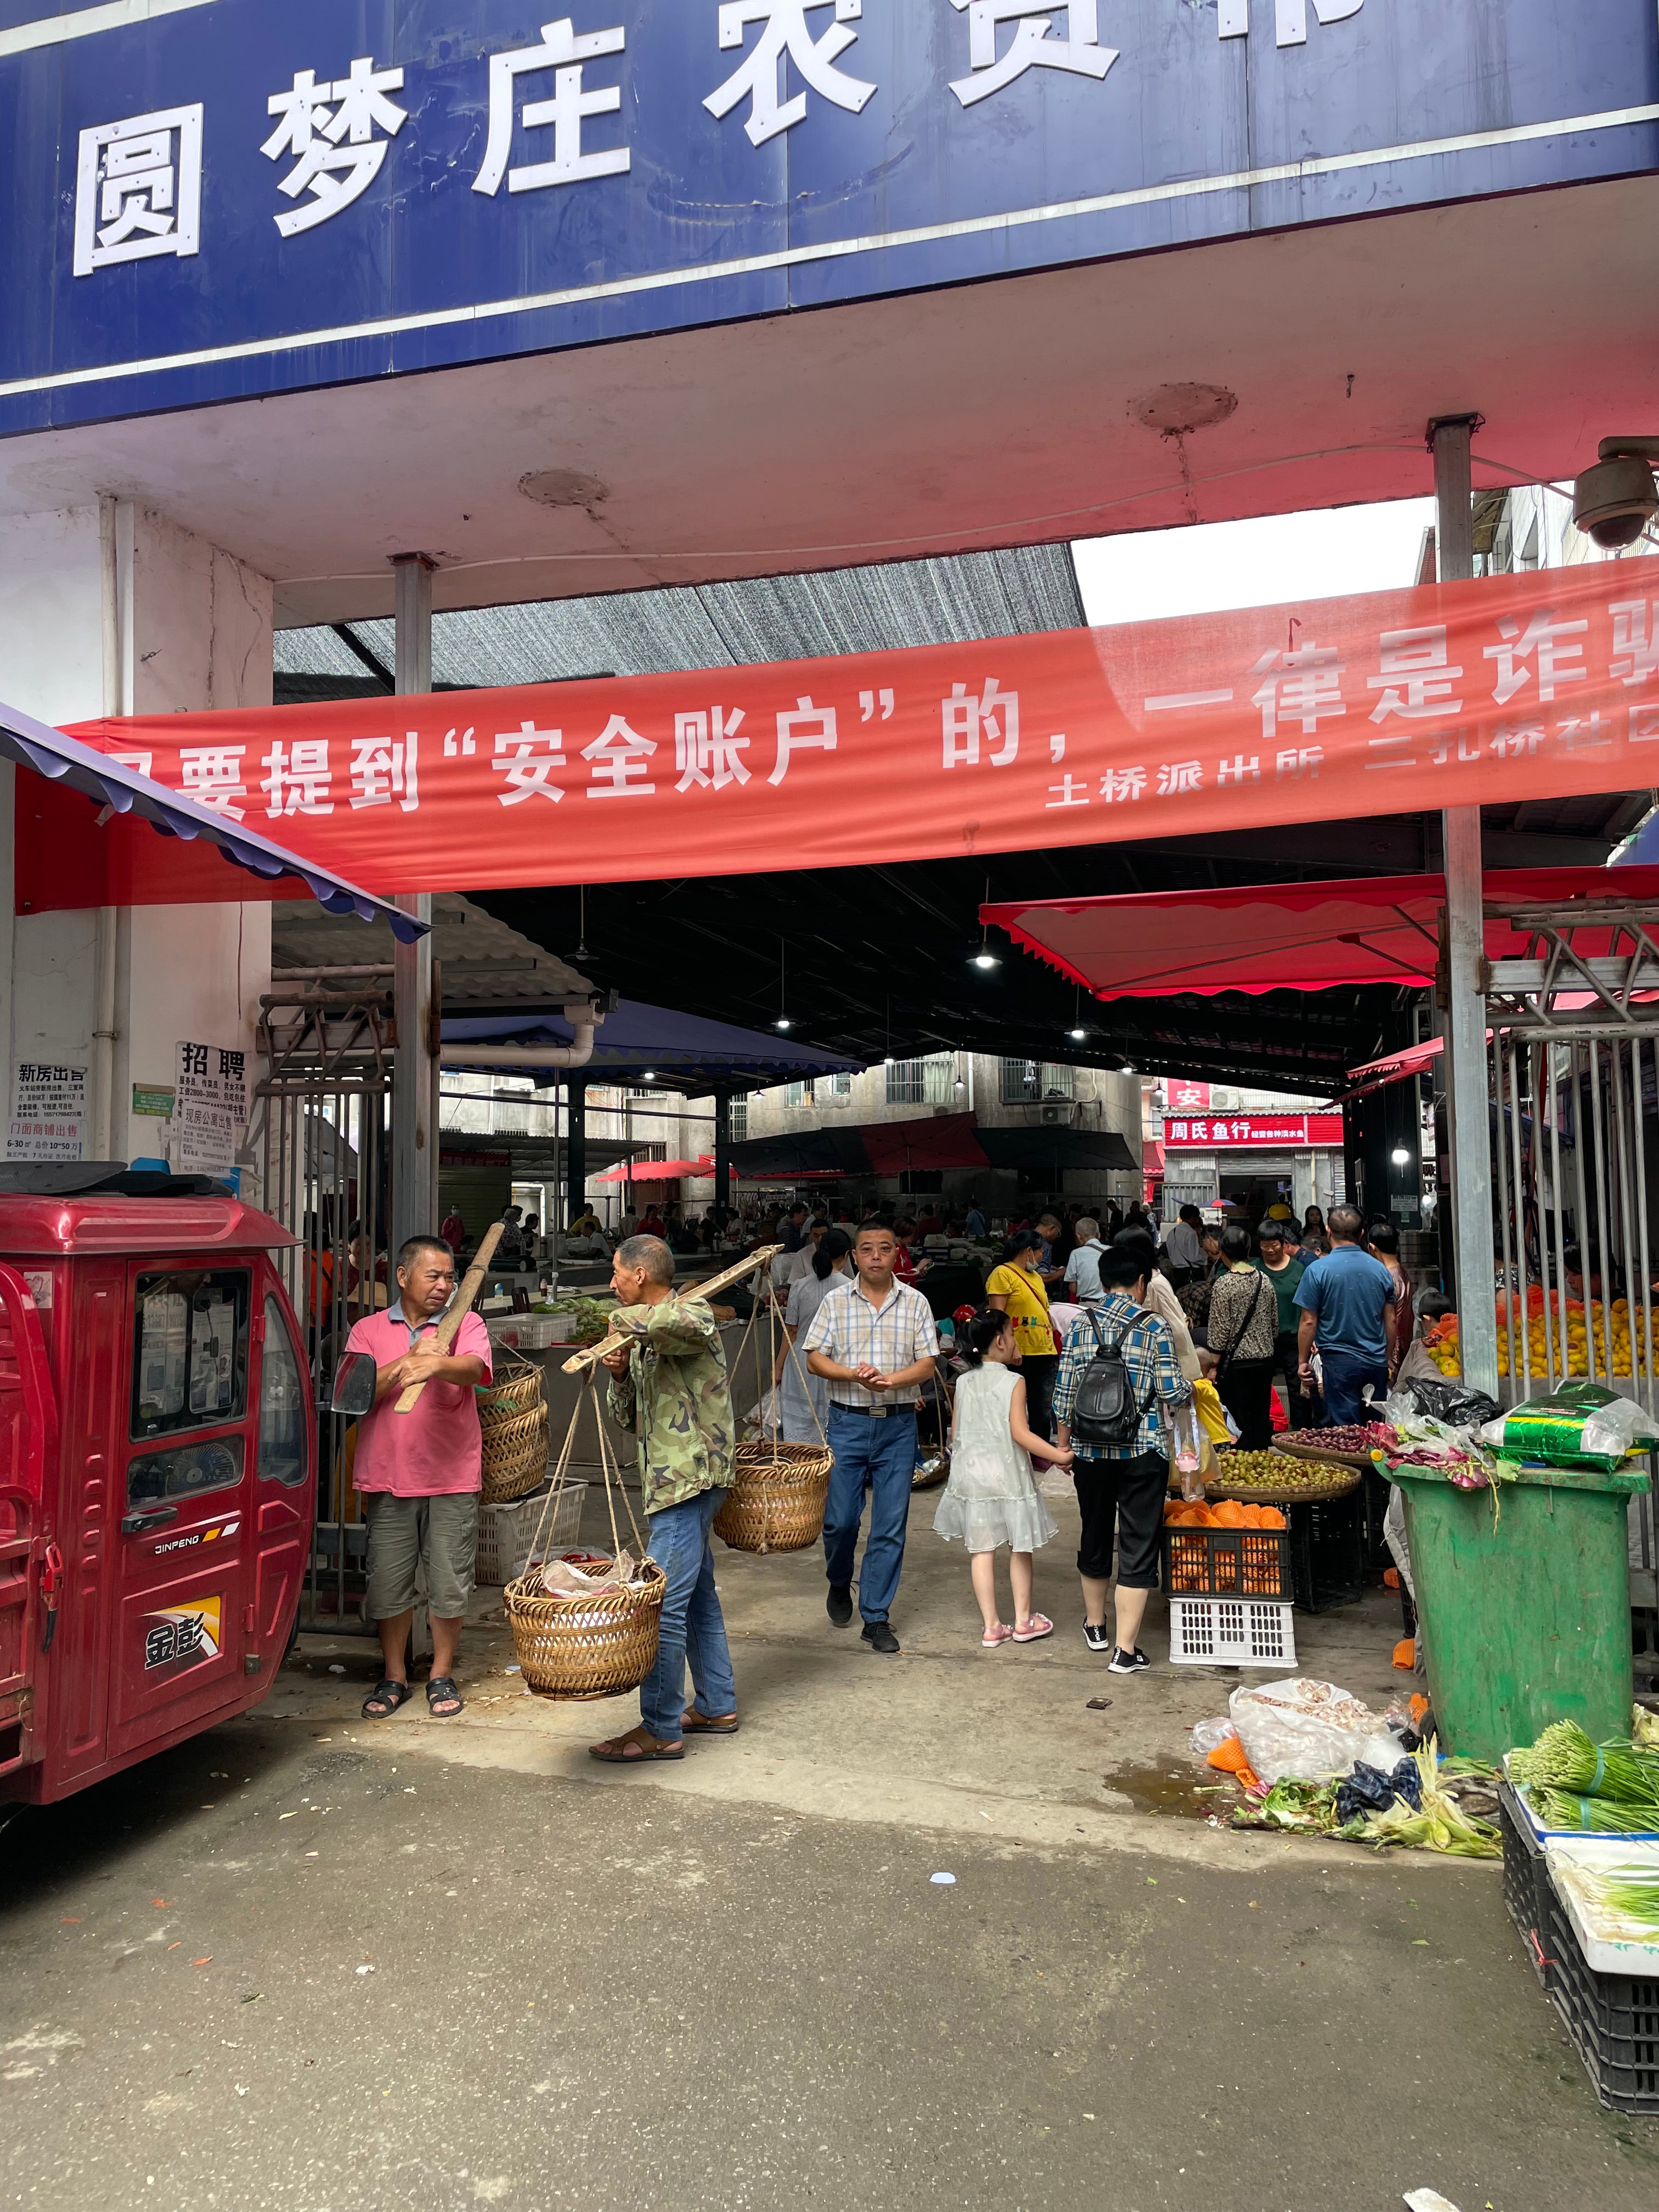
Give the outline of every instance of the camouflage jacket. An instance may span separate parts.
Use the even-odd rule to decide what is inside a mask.
[[[656,1304],[622,1309],[611,1318],[612,1329],[634,1334],[628,1376],[610,1380],[609,1406],[615,1420],[638,1436],[643,1509],[649,1515],[732,1482],[734,1435],[725,1355],[718,1326],[708,1301],[690,1294]]]

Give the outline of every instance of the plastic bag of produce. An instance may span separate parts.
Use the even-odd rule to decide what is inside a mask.
[[[1304,1677],[1238,1689],[1230,1699],[1230,1713],[1254,1771],[1270,1784],[1286,1777],[1309,1782],[1350,1774],[1357,1760],[1389,1772],[1397,1765],[1401,1747],[1380,1716],[1334,1684]]]
[[[1659,1425],[1639,1404],[1595,1382],[1576,1380],[1529,1400],[1481,1430],[1480,1440],[1510,1456],[1565,1468],[1590,1468],[1611,1474],[1632,1449],[1650,1449],[1659,1443]]]

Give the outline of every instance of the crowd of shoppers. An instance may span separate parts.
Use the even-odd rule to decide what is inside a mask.
[[[1291,1425],[1358,1421],[1386,1391],[1412,1337],[1412,1297],[1394,1227],[1341,1205],[1295,1221],[1285,1208],[1212,1226],[1187,1206],[1161,1242],[1144,1209],[1042,1210],[1009,1229],[976,1310],[960,1316],[950,1474],[933,1526],[967,1550],[984,1648],[1045,1639],[1054,1624],[1034,1606],[1034,1554],[1059,1532],[1036,1479],[1043,1469],[1069,1472],[1081,1519],[1078,1561],[1085,1643],[1121,1674],[1151,1664],[1139,1640],[1148,1593],[1156,1586],[1163,1499],[1195,1389],[1212,1382],[1245,1449],[1269,1443],[1279,1391]],[[828,1619],[843,1627],[860,1613],[865,1644],[890,1656],[917,1449],[917,1404],[937,1375],[939,1330],[917,1279],[928,1267],[927,1240],[964,1233],[964,1223],[933,1205],[910,1217],[889,1207],[855,1224],[842,1208],[802,1204],[750,1224],[712,1212],[713,1241],[779,1243],[769,1285],[781,1329],[772,1377],[785,1442],[826,1444],[834,1455],[823,1532]],[[621,1765],[683,1757],[686,1736],[737,1729],[737,1692],[714,1577],[711,1528],[731,1482],[736,1431],[720,1327],[705,1299],[675,1286],[677,1245],[699,1224],[653,1212],[616,1248],[611,1275],[623,1346],[608,1356],[611,1416],[636,1437],[651,1553],[667,1577],[656,1664],[641,1689],[640,1725],[592,1747],[595,1758]],[[442,1353],[431,1340],[453,1294],[465,1225],[453,1208],[440,1237],[413,1237],[396,1256],[396,1300],[356,1319],[348,1347],[375,1359],[377,1393],[359,1431],[353,1478],[368,1511],[368,1610],[380,1626],[384,1670],[364,1716],[386,1718],[410,1697],[406,1649],[418,1584],[427,1592],[435,1652],[426,1697],[435,1718],[463,1710],[453,1673],[475,1565],[481,1440],[474,1390],[490,1378],[489,1335],[474,1315]],[[1126,1395],[1109,1420],[1090,1392],[1103,1353],[1121,1363]],[[1012,1620],[1000,1619],[994,1555],[1008,1551]],[[415,1414],[397,1418],[389,1401],[411,1382],[424,1386]],[[509,1227],[520,1243],[536,1229],[514,1211]]]

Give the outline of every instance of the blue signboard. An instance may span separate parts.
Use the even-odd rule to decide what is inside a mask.
[[[0,434],[535,351],[1409,207],[1659,168],[1659,37],[1647,0],[0,0]]]

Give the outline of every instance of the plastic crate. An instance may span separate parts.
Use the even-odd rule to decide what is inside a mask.
[[[524,1571],[547,1503],[549,1486],[545,1484],[525,1498],[505,1504],[480,1505],[475,1581],[480,1584],[499,1587]],[[541,1534],[542,1550],[550,1553],[573,1545],[577,1541],[586,1482],[568,1482]]]
[[[1568,1911],[1553,1887],[1549,1891],[1546,1948],[1550,1995],[1603,2107],[1631,2114],[1659,2116],[1659,1976],[1640,1977],[1599,1972],[1589,1964]]]
[[[1284,1667],[1296,1664],[1292,1607],[1287,1603],[1238,1598],[1170,1596],[1170,1658],[1172,1663],[1186,1665]]]
[[[1358,1488],[1344,1498],[1284,1504],[1289,1526],[1293,1602],[1299,1610],[1315,1614],[1361,1600],[1364,1584],[1364,1541],[1363,1492]]]
[[[1546,1990],[1552,1985],[1547,1942],[1552,1896],[1543,1846],[1532,1818],[1510,1784],[1499,1784],[1498,1826],[1502,1838],[1504,1893],[1507,1911],[1524,1942],[1529,1960]]]
[[[1168,1596],[1227,1596],[1272,1602],[1289,1602],[1293,1596],[1290,1540],[1287,1531],[1166,1526],[1162,1532],[1162,1587]]]

